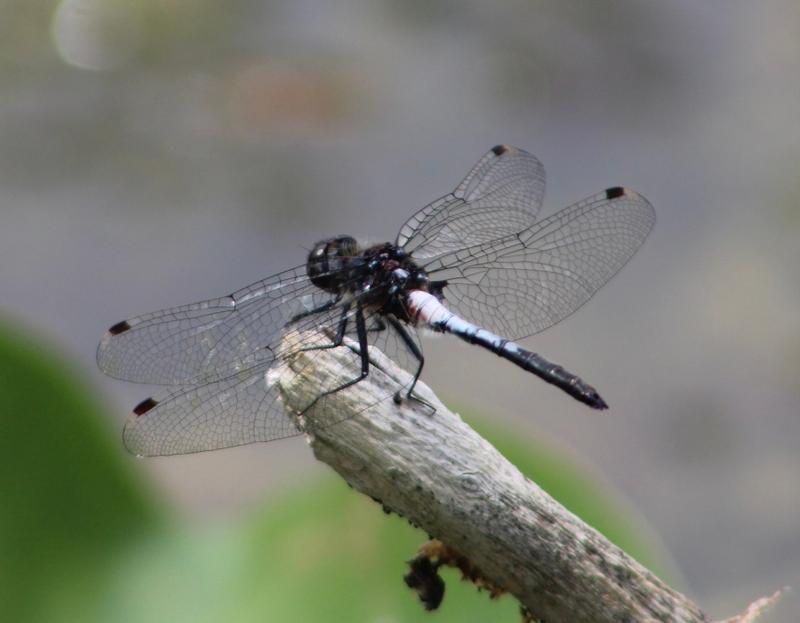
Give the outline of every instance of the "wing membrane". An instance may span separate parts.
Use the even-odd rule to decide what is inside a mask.
[[[520,339],[539,332],[559,322],[577,310],[629,260],[646,238],[655,221],[655,211],[645,198],[631,190],[616,188],[598,194],[566,208],[518,233],[495,241],[462,249],[431,261],[425,267],[432,280],[447,280],[444,295],[449,307],[469,320],[511,339]]]
[[[443,255],[464,247],[480,244],[526,229],[534,223],[543,199],[545,184],[544,168],[537,158],[524,150],[508,146],[497,146],[484,155],[453,192],[433,202],[412,216],[401,229],[397,239],[398,244],[420,261]]]
[[[97,354],[98,366],[107,374],[116,378],[142,383],[166,385],[188,385],[222,378],[232,373],[275,358],[273,349],[283,327],[294,315],[333,299],[331,295],[315,287],[306,276],[305,267],[297,267],[252,284],[228,296],[172,308],[129,319],[112,327],[101,340]]]
[[[233,376],[194,387],[184,387],[147,400],[130,415],[124,429],[123,440],[129,451],[140,456],[151,456],[181,454],[241,445],[258,441],[266,441],[297,434],[297,430],[282,411],[277,391],[267,385],[266,373],[270,365],[265,363],[249,370],[246,374]]]

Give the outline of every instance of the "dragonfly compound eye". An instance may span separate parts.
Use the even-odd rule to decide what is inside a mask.
[[[307,273],[313,284],[319,288],[331,292],[336,292],[347,279],[348,260],[358,255],[359,249],[356,240],[349,236],[342,235],[327,239],[317,242],[309,254],[306,267]]]

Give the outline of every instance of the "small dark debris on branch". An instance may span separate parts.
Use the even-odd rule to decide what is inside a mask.
[[[506,592],[490,580],[482,575],[479,569],[472,564],[467,557],[436,539],[432,539],[422,545],[419,549],[415,558],[408,562],[410,569],[409,573],[404,577],[406,584],[417,592],[426,609],[431,610],[437,609],[440,605],[444,596],[445,586],[444,580],[439,576],[438,571],[441,566],[448,566],[458,569],[461,573],[463,579],[472,583],[481,591],[487,590],[491,599],[496,599]]]

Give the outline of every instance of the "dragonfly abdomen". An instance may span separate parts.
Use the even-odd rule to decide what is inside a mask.
[[[596,409],[604,409],[608,406],[595,389],[580,378],[534,352],[526,350],[514,342],[506,339],[461,318],[447,309],[435,296],[427,292],[416,290],[409,293],[408,300],[412,318],[418,323],[422,321],[434,330],[453,334],[465,341],[482,346],[527,371],[535,374],[545,381],[558,387],[576,399]]]
[[[579,377],[566,370],[561,366],[553,363],[536,353],[524,349],[512,342],[507,341],[499,355],[515,363],[526,370],[532,372],[547,382],[553,384],[578,400],[596,409],[606,409],[608,405],[599,394],[595,388],[585,382]]]

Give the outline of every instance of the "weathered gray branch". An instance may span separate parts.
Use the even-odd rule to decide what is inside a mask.
[[[333,387],[345,380],[340,377],[342,367],[354,370],[353,344],[346,347],[302,352],[271,373],[271,381],[278,385],[287,410],[306,433],[316,458],[330,465],[355,489],[377,500],[467,557],[489,581],[513,594],[534,616],[550,623],[585,623],[662,621],[696,623],[710,620],[691,600],[674,590],[562,506],[526,477],[493,447],[439,401],[428,387],[419,382],[415,393],[436,408],[435,414],[416,401],[395,402],[387,398],[399,383],[405,385],[409,376],[372,347],[369,357],[374,364],[367,379],[347,390],[327,396],[325,409],[311,409],[303,415],[296,415],[312,402],[322,387]],[[308,339],[320,336],[290,334],[286,340]]]

